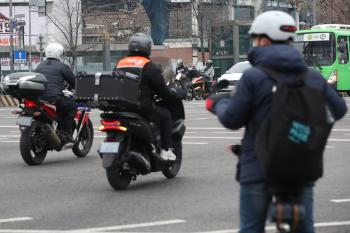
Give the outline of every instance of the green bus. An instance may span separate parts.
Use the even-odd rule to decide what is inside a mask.
[[[321,72],[325,79],[327,79],[329,84],[333,85],[339,92],[346,92],[350,95],[350,68],[349,53],[350,49],[349,45],[350,41],[350,25],[334,24],[325,24],[323,25],[317,25],[308,30],[303,30],[297,31],[297,35],[294,44],[303,55],[308,66],[316,68]]]

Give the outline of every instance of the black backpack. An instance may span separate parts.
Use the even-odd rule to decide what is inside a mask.
[[[299,187],[307,182],[314,181],[321,177],[323,173],[323,153],[333,124],[326,103],[325,96],[323,91],[306,85],[303,78],[309,73],[307,72],[297,75],[295,82],[291,83],[282,82],[281,78],[282,74],[269,69],[265,67],[257,67],[268,75],[274,82],[271,107],[270,111],[256,132],[255,149],[258,159],[262,165],[262,169],[265,174],[274,187],[283,190],[287,190],[291,187]]]

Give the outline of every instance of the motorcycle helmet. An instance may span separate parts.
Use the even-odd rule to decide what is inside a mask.
[[[177,67],[184,67],[184,64],[182,59],[177,59]]]
[[[147,56],[150,56],[151,52],[152,42],[151,38],[147,35],[143,33],[134,33],[136,34],[132,35],[129,41],[129,48],[128,46],[129,52],[132,52],[141,53]]]
[[[280,11],[267,11],[257,16],[253,22],[250,29],[248,33],[253,36],[265,35],[273,41],[286,41],[293,40],[295,36],[295,31],[297,30],[296,23],[292,16],[284,12]]]
[[[47,59],[50,58],[56,59],[62,61],[64,60],[65,56],[65,51],[64,47],[60,44],[55,42],[56,43],[51,43],[47,46],[45,51],[45,55]]]
[[[211,67],[213,65],[213,61],[212,60],[208,60],[206,64],[207,67]]]

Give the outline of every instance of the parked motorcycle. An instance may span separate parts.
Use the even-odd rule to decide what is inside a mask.
[[[29,165],[38,165],[43,162],[49,150],[62,151],[62,141],[66,135],[63,131],[59,130],[58,126],[59,118],[57,114],[55,106],[47,102],[39,100],[38,97],[44,92],[45,88],[46,79],[42,74],[24,72],[22,73],[14,73],[5,77],[4,85],[7,93],[12,95],[20,101],[20,110],[12,112],[18,115],[17,120],[17,125],[19,125],[21,133],[20,142],[20,150],[23,160]],[[77,111],[75,119],[72,123],[74,131],[73,136],[75,143],[72,149],[73,153],[78,157],[85,157],[89,152],[93,143],[93,128],[91,120],[89,118],[90,108],[85,106],[78,105]],[[63,93],[68,97],[73,98],[73,94],[67,90]]]

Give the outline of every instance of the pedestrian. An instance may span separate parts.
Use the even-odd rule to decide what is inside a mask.
[[[290,82],[295,81],[299,74],[307,71],[307,67],[302,56],[294,46],[290,44],[295,36],[296,26],[294,19],[288,14],[280,11],[267,11],[256,17],[249,31],[254,47],[248,52],[248,60],[254,66],[244,72],[233,95],[212,95],[207,101],[207,109],[216,114],[219,120],[226,128],[233,129],[245,128],[238,167],[239,167],[238,180],[240,184],[240,233],[263,233],[268,214],[268,210],[273,197],[269,191],[269,180],[263,171],[262,166],[257,157],[258,151],[255,150],[255,145],[257,130],[271,109],[274,82],[270,76],[258,67],[262,66],[281,74],[284,82]],[[334,89],[328,86],[325,80],[319,73],[309,71],[304,79],[305,85],[319,90],[324,96],[333,118],[337,121],[344,116],[347,110],[345,102]],[[296,233],[314,233],[313,204],[313,182],[306,182],[301,189],[300,202],[305,208],[305,217]]]

